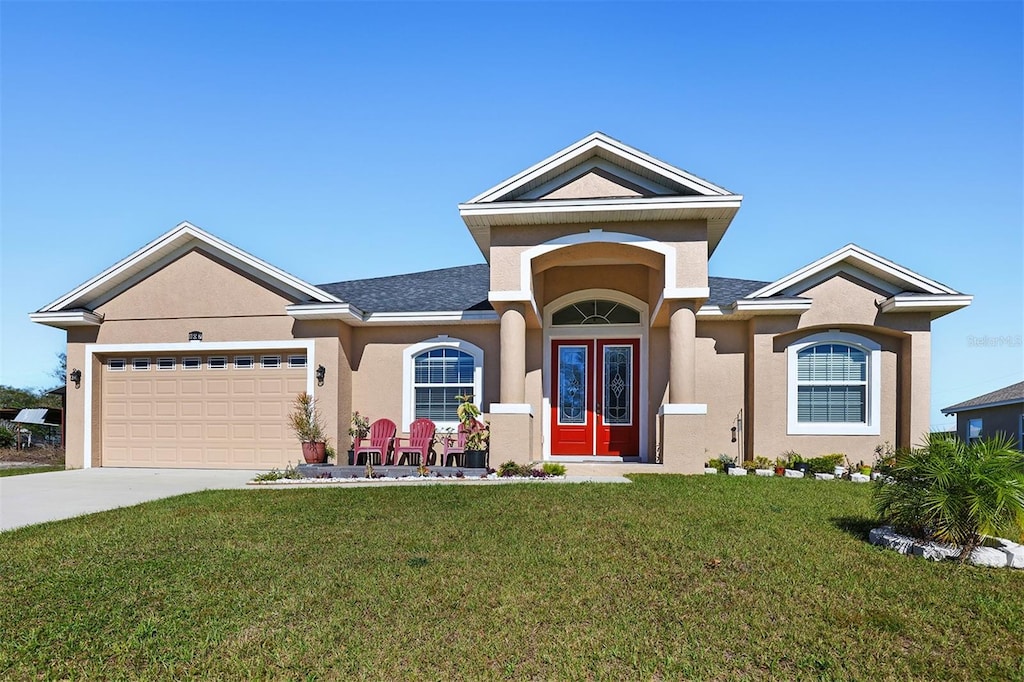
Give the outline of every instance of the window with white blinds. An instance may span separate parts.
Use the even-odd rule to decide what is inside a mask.
[[[868,364],[867,354],[863,350],[845,344],[823,343],[802,349],[797,354],[797,420],[801,423],[866,423]]]
[[[432,349],[414,356],[413,390],[414,394],[414,418],[426,418],[438,422],[453,422],[458,420],[456,411],[459,404],[458,395],[474,395],[475,360],[472,355],[455,348],[446,347]]]
[[[837,330],[832,330],[801,338],[787,347],[788,379],[787,433],[791,435],[811,434],[824,435],[877,435],[881,434],[882,372],[882,350],[880,344],[867,337]]]

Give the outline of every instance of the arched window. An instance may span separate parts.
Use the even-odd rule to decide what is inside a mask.
[[[789,434],[875,435],[879,433],[879,400],[880,346],[867,338],[836,332],[809,337],[789,347]]]
[[[640,312],[626,304],[608,300],[596,299],[591,299],[570,304],[553,313],[551,325],[556,326],[599,325],[640,325]]]
[[[472,395],[474,404],[481,407],[483,354],[481,349],[467,342],[446,337],[438,338],[411,346],[404,350],[403,413],[403,428],[407,429],[409,424],[416,418],[430,418],[440,428],[456,428],[458,420],[456,410],[459,404],[458,395]]]

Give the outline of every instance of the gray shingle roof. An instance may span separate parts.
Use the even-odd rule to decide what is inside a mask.
[[[487,299],[490,281],[488,264],[477,264],[399,275],[322,284],[318,287],[367,312],[411,312],[489,310],[491,306]],[[726,305],[768,284],[767,282],[709,276],[710,297],[707,303],[713,305]]]
[[[978,409],[996,403],[1024,402],[1024,381],[985,394],[940,410],[947,414]]]

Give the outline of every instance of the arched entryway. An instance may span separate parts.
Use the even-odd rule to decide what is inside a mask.
[[[562,296],[544,307],[544,399],[543,420],[545,457],[555,459],[605,461],[644,461],[647,449],[647,344],[648,306],[642,301],[619,291],[591,289]]]

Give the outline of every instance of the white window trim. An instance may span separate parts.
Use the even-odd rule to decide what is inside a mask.
[[[403,396],[402,429],[407,432],[415,416],[414,360],[416,356],[426,351],[438,348],[453,348],[466,353],[473,357],[474,364],[473,383],[473,402],[482,412],[483,386],[483,368],[484,354],[482,349],[470,342],[442,335],[431,339],[411,345],[403,349]],[[436,425],[439,430],[457,429],[458,421],[437,421]]]
[[[289,369],[303,369],[307,367],[309,363],[308,362],[307,356],[301,355],[289,355],[287,360]],[[298,363],[301,359],[301,364]]]
[[[123,372],[127,371],[129,364],[125,358],[109,358],[107,361],[107,370],[113,372]],[[122,363],[120,367],[114,367],[111,363],[116,362]]]
[[[202,369],[202,358],[193,356],[189,356],[182,359],[182,371],[197,371]],[[187,366],[187,362],[194,361],[196,364],[196,366],[192,367]]]
[[[175,358],[167,357],[162,357],[157,359],[156,364],[155,362],[157,371],[172,371],[176,370],[177,366],[177,361]],[[161,364],[167,361],[171,361],[171,367],[162,367]]]
[[[152,364],[151,359],[147,357],[139,357],[137,358],[132,358],[131,363],[131,371],[150,371]],[[146,366],[143,368],[136,367],[136,363],[141,363],[144,361]]]
[[[260,365],[262,369],[277,369],[281,368],[281,356],[277,355],[263,355],[260,359]],[[269,364],[267,360],[273,361],[273,364]]]
[[[229,364],[227,356],[211,356],[207,358],[207,369],[214,371],[219,371],[228,370]],[[223,360],[224,366],[216,367],[211,363],[215,360]]]
[[[805,337],[787,347],[787,368],[788,372],[787,389],[788,435],[880,435],[881,369],[881,345],[863,336],[840,332],[824,332]],[[868,365],[865,414],[867,422],[862,424],[842,423],[802,423],[798,421],[798,408],[797,404],[798,382],[797,354],[804,348],[822,343],[840,343],[860,349],[866,353]]]
[[[239,370],[251,370],[255,368],[255,357],[250,355],[233,356],[233,368]],[[240,366],[238,361],[248,361],[248,366]]]

